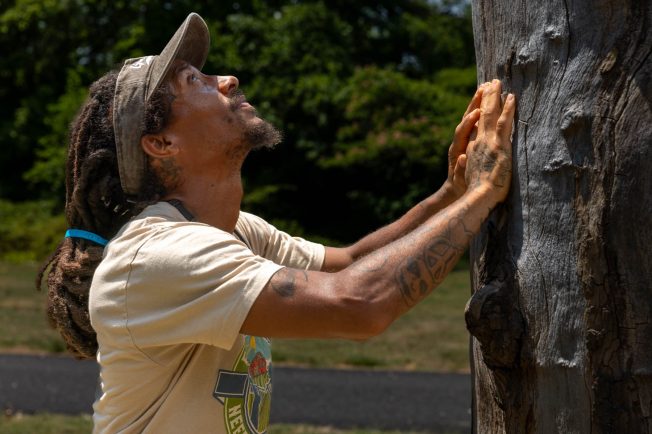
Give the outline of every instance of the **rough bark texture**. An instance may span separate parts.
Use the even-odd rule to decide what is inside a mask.
[[[495,211],[471,246],[473,295],[467,307],[466,320],[471,333],[474,382],[474,433],[619,433],[652,433],[652,57],[652,0],[473,0],[473,16],[479,83],[496,77],[503,81],[505,90],[517,94],[518,106],[513,139],[514,153],[512,188],[507,202]]]

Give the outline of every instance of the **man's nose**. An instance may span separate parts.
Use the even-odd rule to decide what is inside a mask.
[[[222,94],[227,95],[234,91],[238,88],[239,84],[238,79],[234,76],[218,76],[218,89]]]

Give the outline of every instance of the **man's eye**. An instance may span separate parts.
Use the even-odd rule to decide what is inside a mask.
[[[194,74],[190,74],[188,78],[188,81],[191,82],[198,80],[198,77]]]

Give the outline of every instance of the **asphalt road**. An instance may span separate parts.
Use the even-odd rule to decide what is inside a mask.
[[[451,374],[314,369],[302,369],[276,366],[274,370],[274,390],[271,412],[271,423],[300,423],[347,428],[356,427],[455,433],[469,433],[471,429],[470,405],[471,401],[471,385],[469,375]],[[18,412],[31,413],[48,411],[54,413],[74,414],[91,413],[98,373],[97,363],[90,361],[79,361],[66,357],[0,354],[0,408],[6,412]]]

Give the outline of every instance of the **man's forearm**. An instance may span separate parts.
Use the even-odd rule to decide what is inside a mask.
[[[379,229],[363,238],[348,248],[350,255],[354,261],[406,235],[418,227],[434,215],[442,210],[452,203],[456,198],[453,192],[444,185],[436,192],[416,205],[400,218],[390,224]]]
[[[495,203],[488,195],[477,192],[468,192],[462,198],[428,220],[416,230],[359,260],[344,272],[348,274],[347,279],[354,282],[356,287],[368,297],[380,299],[387,312],[394,318],[406,311],[426,296],[447,276],[468,246],[471,239],[479,230]]]

